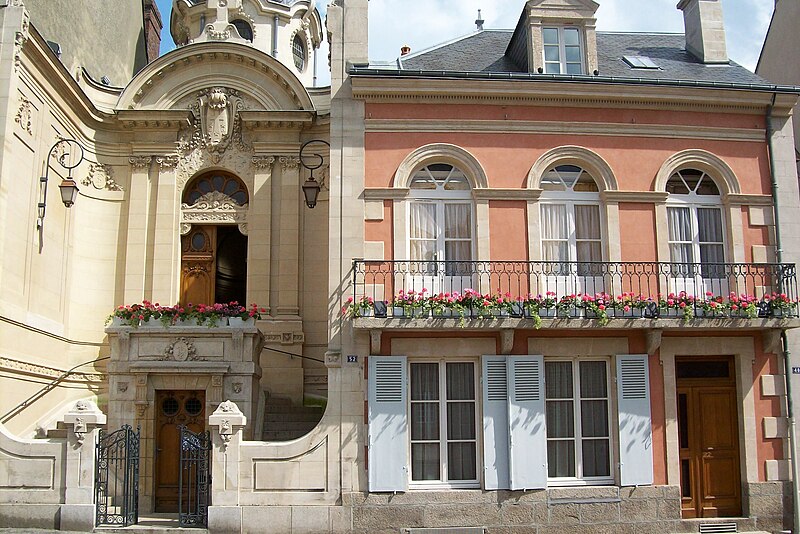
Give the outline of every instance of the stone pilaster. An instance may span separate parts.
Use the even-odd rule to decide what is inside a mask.
[[[252,161],[254,168],[254,178],[252,196],[250,200],[250,209],[248,217],[248,233],[249,239],[248,256],[248,292],[247,299],[248,303],[254,302],[266,308],[269,315],[273,312],[270,307],[271,287],[270,280],[271,272],[272,222],[271,218],[272,206],[273,169],[276,158],[272,156],[253,156]]]
[[[299,250],[301,193],[300,172],[300,158],[295,156],[281,156],[279,160],[281,167],[281,176],[279,186],[280,209],[272,217],[278,217],[278,221],[273,221],[278,228],[277,281],[277,302],[275,312],[275,316],[299,316]]]
[[[131,177],[129,189],[127,232],[125,264],[124,302],[129,303],[138,302],[145,298],[149,297],[148,274],[152,259],[152,249],[148,242],[148,202],[150,183],[149,174],[152,160],[152,156],[131,156],[129,160],[131,167]]]
[[[228,400],[222,403],[209,418],[209,425],[212,429],[212,477],[211,500],[213,504],[208,511],[208,527],[211,532],[240,532],[242,519],[239,497],[240,482],[239,477],[240,449],[242,441],[242,429],[247,423],[247,419],[234,402]]]
[[[154,192],[156,202],[155,225],[154,237],[152,245],[152,300],[164,303],[172,303],[177,301],[179,293],[180,250],[179,213],[180,193],[177,189],[175,169],[178,162],[177,155],[157,156],[158,172],[157,185]]]
[[[73,531],[90,531],[94,528],[95,514],[94,493],[95,447],[100,427],[106,423],[106,417],[93,402],[83,400],[77,402],[72,409],[64,415],[64,422],[69,428],[66,453],[65,492],[65,503],[61,508],[61,529]]]

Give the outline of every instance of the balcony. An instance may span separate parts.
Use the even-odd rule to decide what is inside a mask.
[[[345,312],[352,318],[356,329],[481,329],[556,328],[573,329],[596,328],[634,328],[657,329],[671,328],[721,329],[786,329],[800,326],[797,304],[798,295],[795,264],[699,264],[641,262],[422,261],[354,260],[353,265],[353,301]]]

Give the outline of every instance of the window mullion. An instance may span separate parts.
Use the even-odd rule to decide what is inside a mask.
[[[439,404],[440,418],[439,416],[440,430],[439,434],[440,438],[440,457],[441,461],[440,472],[440,481],[449,481],[448,474],[448,468],[447,445],[448,441],[447,430],[447,404],[448,400],[446,396],[446,387],[447,379],[446,374],[447,370],[445,361],[439,361],[440,370],[439,373],[440,385]]]
[[[558,28],[559,46],[559,52],[560,70],[563,75],[567,72],[566,52],[566,48],[564,28]]]
[[[575,438],[574,444],[575,448],[575,476],[579,479],[583,479],[582,435],[581,404],[580,381],[580,367],[578,359],[572,361],[573,369],[574,429],[573,431]]]

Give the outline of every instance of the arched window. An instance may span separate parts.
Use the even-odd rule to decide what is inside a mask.
[[[250,42],[253,42],[253,30],[251,26],[247,21],[240,19],[234,19],[231,23],[236,29],[240,36],[244,39]]]
[[[425,166],[414,173],[410,182],[409,243],[410,260],[415,261],[444,261],[445,271],[451,274],[464,267],[451,262],[467,262],[473,259],[473,209],[470,183],[464,173],[456,167],[443,163],[433,163]]]
[[[299,72],[304,70],[307,58],[306,52],[306,48],[304,40],[300,34],[296,34],[293,39],[292,44],[292,52],[295,65]]]
[[[701,274],[703,278],[716,278],[724,274],[724,268],[721,264],[725,262],[725,251],[723,217],[720,189],[715,181],[706,173],[700,170],[690,168],[679,170],[673,173],[667,182],[666,189],[669,194],[667,210],[669,237],[670,261],[675,264],[684,265],[701,263]]]
[[[248,195],[247,190],[243,183],[236,177],[227,173],[219,172],[204,175],[195,180],[184,192],[183,202],[189,206],[193,206],[203,201],[207,202],[212,201],[221,202],[226,199],[240,206],[242,206],[248,203]]]
[[[540,182],[543,191],[540,200],[541,217],[540,221],[541,235],[542,259],[547,262],[555,262],[564,264],[553,268],[558,271],[571,270],[567,263],[577,262],[577,274],[582,275],[590,274],[592,267],[589,263],[603,261],[603,228],[601,215],[599,189],[595,178],[581,166],[571,165],[555,165],[544,173]]]

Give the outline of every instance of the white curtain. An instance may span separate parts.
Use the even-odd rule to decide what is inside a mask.
[[[410,418],[411,446],[412,480],[420,481],[440,479],[440,427],[439,416],[440,412],[439,393],[439,365],[435,363],[412,363],[410,367],[411,395],[411,414]]]
[[[445,259],[449,261],[470,261],[472,258],[472,237],[471,204],[462,204],[448,203],[444,204],[445,236]]]
[[[576,236],[577,258],[577,262],[597,262],[602,261],[601,231],[599,206],[595,205],[575,205],[575,212]]]
[[[410,204],[410,215],[411,219],[410,230],[411,260],[423,260],[428,261],[433,260],[436,252],[436,239],[437,235],[436,212],[436,205],[432,203],[427,203],[415,202]]]
[[[447,363],[446,368],[447,426],[447,444],[448,480],[477,480],[477,450],[474,363]]]
[[[546,415],[548,470],[548,477],[570,477],[575,476],[575,438],[572,363],[567,361],[559,362],[545,362]]]
[[[700,261],[703,263],[724,263],[724,252],[721,210],[718,208],[698,208],[697,212],[700,248]]]
[[[541,204],[541,213],[542,251],[544,261],[569,261],[568,246],[568,226],[566,212],[566,206],[559,204]]]
[[[693,263],[691,212],[688,207],[671,207],[667,208],[668,220],[671,261],[674,263]]]

